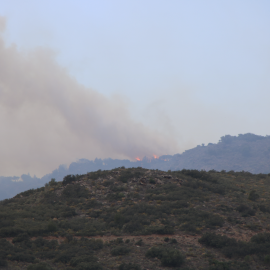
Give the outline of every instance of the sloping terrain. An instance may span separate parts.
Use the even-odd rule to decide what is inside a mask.
[[[109,171],[99,171],[81,175],[67,175],[61,183],[52,180],[42,188],[21,193],[11,199],[0,202],[0,265],[1,269],[26,269],[30,270],[63,269],[78,269],[82,270],[106,269],[135,270],[146,269],[270,269],[270,198],[270,175],[262,174],[255,175],[245,172],[224,172],[187,170],[168,172],[138,168],[126,169],[122,167]]]
[[[270,173],[270,136],[260,136],[249,133],[245,134],[240,134],[237,136],[232,136],[228,135],[221,137],[220,141],[216,144],[209,144],[206,146],[203,145],[186,151],[180,155],[174,155],[169,162],[172,170],[177,170],[185,168],[185,169],[210,170],[214,169],[219,171],[223,170],[232,171],[230,170],[239,171],[247,171],[253,173]]]
[[[40,179],[29,175],[23,175],[20,177],[0,177],[0,183],[1,187],[0,194],[0,200],[12,197],[18,193],[33,188],[41,187],[53,177],[58,181],[62,181],[63,177],[69,174],[83,174],[101,169],[108,170],[123,166],[127,168],[140,167],[149,169],[170,170],[195,169],[200,170],[207,170],[246,171],[253,173],[270,173],[270,136],[260,136],[248,133],[243,135],[233,136],[227,135],[222,137],[220,141],[216,144],[209,144],[206,146],[202,145],[186,151],[182,154],[170,155],[165,155],[158,158],[143,158],[142,160],[133,162],[128,160],[109,159],[96,159],[92,161],[86,159],[82,159],[72,163],[68,167],[61,165],[51,173],[44,176]]]

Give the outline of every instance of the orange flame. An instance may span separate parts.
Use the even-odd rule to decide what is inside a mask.
[[[137,161],[141,161],[141,159],[137,157],[135,158]]]
[[[158,156],[153,154],[154,159],[158,159],[159,157]]]

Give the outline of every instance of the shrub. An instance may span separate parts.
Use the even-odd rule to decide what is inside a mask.
[[[269,264],[270,264],[270,255],[266,255],[264,258],[264,263]]]
[[[267,206],[262,204],[260,205],[259,206],[260,211],[264,212],[265,214],[266,212],[270,213],[270,208]]]
[[[240,214],[241,212],[243,217],[254,216],[256,212],[255,210],[250,208],[249,206],[243,204],[239,205],[236,209],[238,212],[239,210]]]
[[[75,267],[81,263],[84,262],[92,263],[96,263],[98,259],[96,257],[87,255],[83,255],[85,256],[77,256],[73,258],[70,262],[70,265],[74,267]]]
[[[181,266],[184,262],[184,256],[179,252],[180,251],[175,249],[171,249],[169,250],[165,250],[162,255],[161,262],[163,266],[169,266],[174,267]]]
[[[71,260],[75,255],[74,253],[67,251],[65,252],[64,252],[60,254],[56,257],[55,262],[61,262],[66,264],[67,263],[71,261]]]
[[[154,227],[149,227],[149,229],[148,229],[150,233],[155,234],[162,234],[160,235],[172,234],[174,233],[174,229],[172,227],[168,226],[152,226]]]
[[[70,185],[66,187],[63,191],[62,196],[68,199],[69,199],[76,198],[74,199],[83,198],[87,198],[88,196],[88,192],[85,188],[78,184],[73,184],[75,185]]]
[[[138,240],[135,244],[135,245],[140,246],[144,245],[144,243],[142,239]]]
[[[206,233],[198,240],[200,244],[216,248],[222,248],[228,246],[233,246],[237,244],[237,242],[236,240],[232,238],[228,238],[227,236],[218,235],[214,233]]]
[[[226,257],[230,258],[234,256],[244,257],[248,255],[256,254],[261,257],[270,253],[270,233],[261,233],[253,236],[249,242],[245,242],[237,241],[233,238],[229,238],[226,236],[217,235],[212,233],[208,233],[199,238],[199,243],[207,246],[216,248],[220,248],[222,252]]]
[[[30,238],[28,234],[27,233],[24,233],[20,234],[12,240],[12,243],[21,242],[25,241],[30,240]]]
[[[47,228],[49,232],[53,232],[57,231],[58,228],[56,223],[52,221],[48,223]]]
[[[155,180],[151,178],[149,181],[150,184],[156,184],[156,181]]]
[[[104,268],[98,263],[91,263],[83,262],[79,264],[76,268],[76,270],[101,270]]]
[[[29,189],[29,190],[22,192],[16,195],[15,197],[21,197],[19,196],[27,197],[33,194],[34,194],[35,190],[33,189]]]
[[[0,268],[3,267],[7,266],[8,265],[6,260],[0,258]]]
[[[141,269],[140,265],[136,264],[129,263],[129,264],[124,263],[119,266],[119,270],[141,270]]]
[[[90,239],[90,240],[83,238],[81,238],[80,243],[81,244],[84,246],[87,246],[88,249],[95,250],[99,250],[103,248],[103,241],[100,239],[94,240],[96,239]]]
[[[37,264],[33,264],[28,266],[27,269],[28,270],[49,270],[53,269],[47,264],[45,263],[39,263]]]
[[[125,255],[129,253],[130,251],[130,249],[124,246],[118,246],[120,247],[113,248],[111,251],[111,255],[114,256]]]
[[[253,236],[252,237],[250,241],[253,243],[259,244],[263,244],[267,243],[270,244],[270,233],[259,233]]]
[[[248,199],[252,201],[256,201],[260,196],[257,194],[255,190],[252,190],[249,194]]]
[[[151,248],[147,251],[145,256],[149,258],[156,258],[161,259],[163,254],[164,249],[161,247],[153,247]]]
[[[49,181],[49,186],[56,186],[57,184],[56,180],[54,179],[56,178],[51,178],[50,183]]]
[[[160,259],[163,266],[173,266],[171,267],[181,266],[184,262],[184,257],[178,250],[171,248],[157,247],[153,247],[149,249],[146,254],[146,257],[151,258],[156,258]]]
[[[230,263],[226,262],[220,262],[216,260],[210,260],[209,262],[210,266],[209,270],[230,270],[230,268],[231,270]]]
[[[131,171],[128,170],[120,173],[122,174],[119,176],[118,180],[124,183],[127,183],[129,179],[133,178],[131,177],[135,177],[134,176]]]
[[[116,244],[120,244],[124,243],[123,238],[117,238],[115,241]]]
[[[125,224],[123,228],[124,232],[133,233],[133,232],[142,230],[143,228],[142,224],[138,221],[132,221],[130,222],[126,224]]]
[[[217,180],[210,175],[210,174],[205,171],[192,170],[188,170],[184,169],[180,172],[183,174],[189,176],[193,178],[199,179],[205,181],[211,182],[213,183],[217,183]]]
[[[63,180],[62,184],[65,185],[69,184],[75,181],[76,181],[76,176],[74,175],[68,175],[64,177]]]
[[[32,255],[26,253],[18,252],[14,254],[12,254],[12,257],[11,255],[10,260],[15,261],[19,261],[33,263],[35,259],[36,258]]]
[[[165,242],[169,242],[170,238],[166,237],[164,239]]]

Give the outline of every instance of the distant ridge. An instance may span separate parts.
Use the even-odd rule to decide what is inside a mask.
[[[41,178],[32,177],[29,175],[23,175],[20,177],[0,177],[0,200],[12,197],[18,193],[26,190],[30,188],[35,188],[40,187],[54,178],[58,181],[62,181],[63,177],[70,174],[86,174],[84,173],[100,170],[109,170],[123,166],[127,168],[140,167],[150,169],[157,169],[165,171],[170,170],[194,169],[207,171],[212,170],[220,171],[224,170],[229,171],[246,171],[255,174],[261,173],[266,174],[270,173],[270,136],[261,136],[249,133],[236,136],[224,135],[217,144],[199,145],[181,154],[171,155],[164,155],[154,159],[145,158],[140,161],[136,161],[113,159],[96,159],[92,161],[86,159],[82,159],[72,163],[68,166],[60,165],[57,169]]]

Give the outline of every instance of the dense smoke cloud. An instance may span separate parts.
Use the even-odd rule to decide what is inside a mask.
[[[40,176],[49,172],[60,164],[72,162],[77,158],[130,158],[173,153],[177,152],[177,144],[172,138],[153,131],[143,125],[132,120],[129,116],[128,108],[121,99],[116,97],[109,99],[100,94],[77,83],[75,79],[71,78],[67,71],[56,63],[54,53],[48,50],[40,49],[26,53],[20,52],[15,45],[7,47],[4,41],[0,36],[0,121],[1,127],[0,132],[1,142],[0,167],[1,171],[0,175],[16,175],[29,172]],[[3,31],[5,23],[0,17],[0,30]]]

